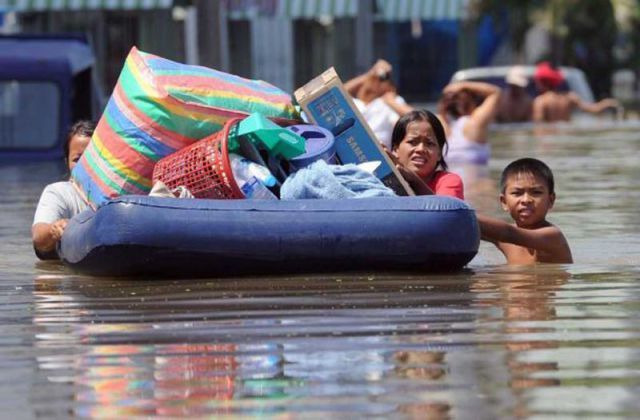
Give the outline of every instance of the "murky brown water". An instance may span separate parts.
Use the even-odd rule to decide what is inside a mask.
[[[486,176],[468,184],[469,200],[480,209],[498,215],[496,182],[501,169],[512,159],[526,155],[543,158],[555,171],[558,199],[549,219],[563,229],[571,244],[576,264],[566,266],[507,267],[498,251],[485,243],[466,272],[454,275],[399,275],[387,273],[231,279],[203,279],[148,281],[100,279],[77,276],[56,264],[37,263],[30,246],[29,229],[36,200],[43,186],[59,177],[59,168],[50,164],[0,167],[2,223],[0,227],[0,404],[3,418],[41,418],[151,416],[318,418],[397,417],[401,418],[640,417],[640,331],[637,324],[640,313],[640,158],[640,126],[629,125],[570,130],[562,128],[554,134],[535,135],[526,130],[497,133],[493,143],[494,156]]]

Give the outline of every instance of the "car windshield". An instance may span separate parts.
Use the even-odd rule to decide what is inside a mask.
[[[0,82],[0,149],[10,149],[14,150],[27,149],[49,149],[56,145],[59,132],[59,118],[60,94],[58,86],[51,82],[9,80]]]

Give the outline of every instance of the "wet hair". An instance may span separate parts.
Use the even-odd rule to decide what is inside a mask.
[[[435,135],[441,152],[441,156],[438,164],[443,170],[447,170],[448,167],[444,159],[445,149],[447,142],[445,132],[441,122],[436,115],[429,111],[424,109],[416,109],[402,116],[396,123],[392,131],[391,142],[392,150],[395,150],[400,144],[404,138],[409,124],[416,121],[427,121],[431,126]]]
[[[547,185],[550,194],[554,194],[554,178],[551,169],[543,162],[534,158],[522,158],[512,162],[503,170],[500,181],[500,187],[503,194],[505,192],[506,184],[509,177],[520,174],[531,174],[544,180]]]
[[[80,120],[73,124],[69,130],[66,141],[63,147],[65,164],[68,164],[68,158],[70,146],[70,142],[73,137],[77,135],[89,137],[89,138],[93,135],[96,125],[93,121],[87,120]]]

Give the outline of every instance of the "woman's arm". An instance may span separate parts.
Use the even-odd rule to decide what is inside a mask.
[[[500,88],[495,85],[489,83],[473,81],[460,81],[448,84],[443,90],[443,94],[454,94],[463,90],[467,90],[471,91],[475,94],[484,98],[496,93],[500,93]]]
[[[445,87],[443,91],[444,95],[448,96],[464,90],[466,90],[477,96],[483,98],[482,103],[474,109],[463,129],[464,134],[467,139],[480,143],[485,143],[487,140],[487,130],[489,125],[494,119],[497,113],[500,99],[501,89],[493,84],[482,82],[466,81],[452,83]]]
[[[434,195],[434,193],[431,189],[418,175],[411,171],[407,169],[401,164],[396,164],[396,167],[406,181],[413,190],[416,195]]]
[[[392,72],[392,66],[387,61],[382,59],[378,59],[374,65],[366,72],[347,81],[344,86],[347,91],[351,96],[356,97],[359,89],[360,89],[367,79],[367,78],[376,76],[379,74],[386,74]]]
[[[358,90],[361,88],[368,76],[368,72],[351,79],[344,83],[344,86],[346,90],[352,97],[356,97]]]
[[[478,82],[467,82],[472,86],[469,90],[478,95],[484,98],[481,104],[475,109],[471,115],[471,121],[476,125],[476,129],[482,130],[481,136],[484,136],[487,127],[494,119],[497,112],[501,93],[501,89],[494,85],[488,83]]]
[[[68,219],[61,219],[51,223],[37,223],[32,226],[32,239],[35,250],[45,254],[55,250],[56,246],[62,235],[68,223]]]
[[[387,105],[395,112],[400,116],[402,116],[414,110],[414,108],[403,101],[401,102],[397,100],[397,96],[396,92],[388,92],[384,94],[382,98]]]

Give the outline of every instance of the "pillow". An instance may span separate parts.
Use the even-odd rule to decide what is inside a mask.
[[[150,54],[142,52],[133,47],[128,55],[115,88],[87,148],[71,174],[72,180],[92,206],[100,205],[112,198],[126,194],[147,194],[151,188],[153,167],[159,159],[220,130],[229,118],[244,117],[254,112],[259,112],[272,119],[294,120],[299,118],[289,94],[263,81],[251,80],[204,67],[181,64]]]

